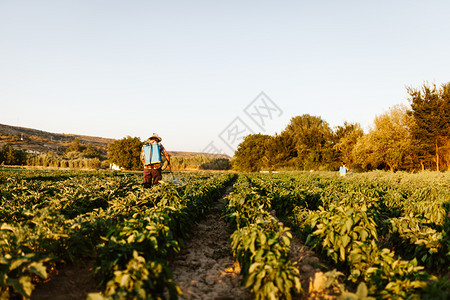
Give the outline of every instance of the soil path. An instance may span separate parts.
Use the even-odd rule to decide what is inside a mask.
[[[322,299],[329,300],[335,300],[339,299],[339,291],[332,285],[326,283],[330,279],[321,271],[329,268],[322,263],[318,255],[307,246],[303,242],[299,237],[292,233],[292,238],[290,246],[290,250],[289,259],[294,262],[299,270],[302,288],[302,292],[299,299],[304,300]],[[271,211],[271,215],[278,220],[275,210]]]
[[[297,263],[299,269],[303,292],[299,299],[306,300],[321,299],[332,300],[339,299],[338,292],[332,287],[324,288],[328,279],[321,270],[321,268],[326,268],[321,262],[317,254],[309,249],[309,247],[304,245],[302,241],[297,236],[293,235],[290,252],[290,260]]]
[[[31,296],[31,300],[75,300],[86,299],[87,295],[90,293],[100,292],[100,288],[97,285],[94,276],[93,266],[94,262],[93,260],[87,260],[75,265],[64,265],[59,268],[57,274],[49,275],[52,279],[45,283],[37,285]]]
[[[209,299],[213,300],[242,299],[251,299],[249,292],[240,285],[242,279],[239,275],[239,270],[235,267],[230,244],[230,236],[231,232],[226,221],[221,218],[221,213],[226,202],[223,197],[214,202],[208,214],[193,228],[191,237],[186,243],[185,247],[170,265],[173,272],[175,282],[180,288],[183,294],[180,299]],[[229,193],[232,187],[230,185],[225,194]]]

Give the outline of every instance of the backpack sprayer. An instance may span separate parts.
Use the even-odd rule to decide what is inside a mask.
[[[171,179],[169,182],[173,184],[179,185],[183,185],[185,184],[181,179],[177,178],[176,178],[171,169],[170,163],[166,157],[161,155],[161,149],[159,143],[151,143],[153,144],[148,144],[144,145],[144,163],[147,164],[161,164],[161,170],[163,171],[167,169],[168,168],[171,175]]]

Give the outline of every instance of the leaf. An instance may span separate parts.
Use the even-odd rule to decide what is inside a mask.
[[[358,296],[355,295],[355,294],[348,292],[343,292],[342,295],[342,299],[349,300],[357,300],[359,299]]]
[[[255,263],[254,263],[250,266],[248,271],[250,274],[254,272],[261,264],[262,266],[262,263],[257,262]]]
[[[335,244],[335,236],[334,231],[330,231],[329,236],[328,234],[329,238],[331,244]]]
[[[360,299],[364,299],[368,294],[368,290],[366,284],[363,282],[362,282],[358,285],[357,289],[356,294]]]
[[[305,242],[306,246],[307,244],[308,246],[311,239],[311,235],[310,233],[307,237],[306,241]]]
[[[1,228],[0,226],[0,230],[8,230],[13,232],[17,229],[15,227],[6,223],[2,223]]]
[[[27,262],[29,261],[26,259],[17,259],[13,261],[10,267],[10,269],[11,271],[17,268]]]
[[[29,276],[22,276],[19,280],[19,281],[22,286],[23,290],[28,297],[31,296],[32,290],[33,292],[34,287]]]
[[[250,245],[249,250],[250,248],[251,253],[255,253],[255,246],[256,238],[256,234],[257,233],[253,232],[250,238]]]
[[[41,261],[38,263],[34,262],[30,264],[29,267],[30,272],[31,272],[39,276],[44,279],[47,279],[47,275],[46,268]]]
[[[130,275],[128,274],[124,274],[121,279],[120,282],[120,286],[125,287],[127,287],[129,283],[130,279]]]
[[[412,287],[413,287],[417,289],[421,288],[425,288],[427,286],[427,282],[421,281],[414,281],[411,283]]]
[[[33,288],[34,288],[31,282],[31,278],[28,276],[23,276],[18,279],[11,279],[11,278],[7,280],[8,284],[12,286],[16,292],[20,294],[26,298],[30,298]]]
[[[104,300],[109,299],[105,297],[100,293],[89,293],[86,299],[87,300]]]
[[[341,246],[340,249],[340,257],[341,261],[345,261],[345,250],[343,246]]]
[[[348,235],[344,235],[342,238],[342,241],[343,247],[347,247],[347,246],[349,243],[351,239],[350,238]]]
[[[284,282],[284,280],[280,277],[277,276],[275,279],[276,285],[277,286],[279,290],[283,290]]]
[[[264,250],[263,249],[259,249],[254,256],[254,260],[256,261],[261,259],[264,253]]]
[[[348,219],[345,224],[345,226],[347,230],[347,232],[350,232],[353,224],[353,220],[352,219]]]
[[[245,283],[245,288],[249,288],[250,287],[254,284],[255,278],[255,277],[257,274],[258,273],[253,273],[251,274],[250,274]]]
[[[259,237],[261,245],[265,245],[267,241],[267,238],[265,233],[261,231],[259,234]]]
[[[361,237],[361,241],[365,241],[368,236],[368,232],[364,229],[360,229],[362,230],[359,230],[359,233]]]

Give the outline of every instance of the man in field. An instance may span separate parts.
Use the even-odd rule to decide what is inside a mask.
[[[144,166],[143,177],[143,184],[144,188],[150,188],[154,185],[158,184],[162,177],[162,154],[166,157],[168,165],[170,165],[170,156],[161,143],[162,138],[154,133],[150,138],[145,141],[140,154],[140,159]]]
[[[346,169],[345,162],[340,168],[340,176],[346,176],[347,172],[347,167]]]

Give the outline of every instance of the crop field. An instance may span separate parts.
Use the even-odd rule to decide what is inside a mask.
[[[232,264],[202,287],[212,295],[214,288],[233,275],[239,284],[229,288],[229,294],[214,293],[216,299],[450,299],[450,282],[448,277],[450,269],[450,173],[431,172],[418,174],[377,172],[354,174],[342,178],[332,173],[288,173],[270,174],[203,172],[164,174],[163,183],[151,189],[142,189],[142,173],[77,171],[13,170],[0,169],[0,299],[49,299],[49,290],[85,278],[85,283],[68,287],[79,292],[76,296],[60,295],[61,299],[207,299],[194,294],[194,284],[200,289],[197,276],[228,255]],[[202,238],[196,245],[210,245],[213,249],[203,250],[211,265],[204,267],[201,262],[183,259],[197,250],[189,249],[191,239]],[[227,223],[223,231],[228,249],[218,248],[217,236],[207,236],[219,222]],[[178,275],[181,265],[187,266],[192,287],[187,288]],[[316,257],[308,271],[312,275],[305,276],[305,248]],[[61,279],[68,268],[72,268],[74,278]],[[212,217],[211,207],[217,208],[217,214]],[[183,264],[174,263],[181,258]],[[195,233],[202,229],[201,236]]]

